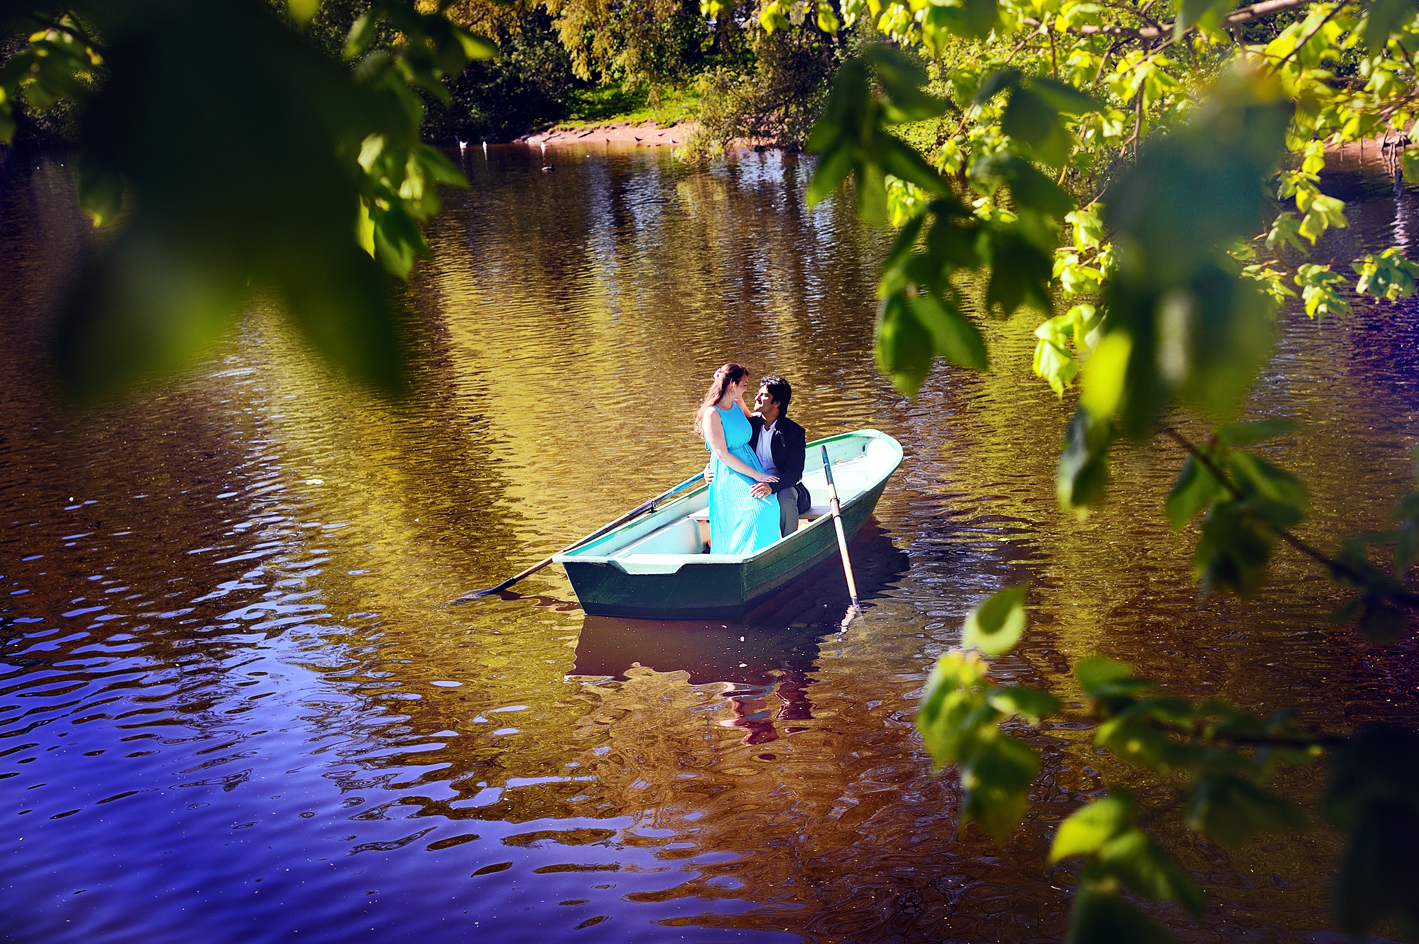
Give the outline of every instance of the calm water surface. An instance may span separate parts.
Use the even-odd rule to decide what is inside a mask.
[[[839,204],[805,210],[806,164],[769,153],[693,174],[658,152],[597,148],[541,154],[511,147],[467,155],[471,191],[455,193],[431,234],[436,253],[410,287],[420,340],[417,394],[392,406],[334,379],[258,311],[193,375],[85,417],[54,410],[37,380],[45,305],[62,291],[85,232],[60,161],[4,154],[0,178],[0,935],[11,941],[703,941],[1031,941],[1063,938],[1075,872],[1044,861],[1054,824],[1097,791],[1125,782],[1210,896],[1206,924],[1164,907],[1155,914],[1188,941],[1326,941],[1325,880],[1336,841],[1324,831],[1259,842],[1232,856],[1185,833],[1168,784],[1141,779],[1087,746],[1087,733],[1062,723],[1034,738],[1046,760],[1027,823],[1001,847],[957,826],[958,790],[933,771],[911,723],[930,664],[957,641],[965,610],[1002,584],[1032,581],[1032,630],[998,673],[1078,700],[1068,666],[1095,652],[1130,661],[1182,694],[1224,696],[1261,712],[1296,703],[1306,720],[1331,731],[1382,717],[1419,721],[1415,648],[1371,649],[1324,619],[1336,597],[1315,570],[1283,552],[1272,587],[1257,601],[1201,600],[1187,575],[1191,542],[1168,531],[1160,505],[1180,458],[1121,454],[1113,503],[1081,525],[1063,518],[1052,494],[1055,447],[1070,407],[1028,378],[1030,319],[990,327],[1000,354],[990,375],[938,369],[915,402],[896,395],[872,366],[873,269],[884,242]],[[908,457],[854,551],[867,614],[836,636],[846,596],[830,567],[752,624],[639,624],[583,617],[560,570],[547,569],[504,598],[445,608],[459,594],[495,583],[696,470],[705,456],[689,425],[712,369],[731,358],[794,381],[793,414],[816,436],[872,425],[900,439]],[[1250,406],[1254,414],[1296,416],[1310,432],[1270,451],[1311,483],[1315,512],[1302,533],[1327,547],[1337,534],[1377,527],[1410,481],[1409,450],[1419,430],[1419,331],[1414,304],[1399,302],[1318,327],[1287,311],[1281,345]],[[1352,205],[1352,227],[1323,243],[1319,255],[1345,259],[1410,238],[1414,199],[1353,168],[1331,183]],[[1289,777],[1299,795],[1318,789],[1321,772]]]

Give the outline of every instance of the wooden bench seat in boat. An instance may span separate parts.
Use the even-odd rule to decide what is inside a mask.
[[[708,508],[701,508],[663,527],[628,545],[613,556],[620,558],[634,555],[657,554],[701,554],[709,540]],[[810,505],[807,512],[799,516],[800,527],[830,512],[829,505]]]

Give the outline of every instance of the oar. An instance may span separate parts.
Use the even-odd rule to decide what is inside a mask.
[[[618,518],[561,550],[502,582],[492,587],[475,591],[451,602],[449,606],[463,604],[501,591],[551,564],[557,554],[565,553],[604,535],[619,526],[641,515],[654,510],[664,501],[691,487],[703,478],[703,470],[676,486],[640,505]]]
[[[841,628],[845,629],[852,618],[859,610],[858,600],[841,514],[839,501],[831,471],[831,464],[826,445],[821,446],[824,469],[830,497],[830,509],[833,519],[851,601],[851,606]]]

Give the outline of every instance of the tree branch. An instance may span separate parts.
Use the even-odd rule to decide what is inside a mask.
[[[1367,581],[1359,571],[1342,561],[1329,557],[1289,532],[1266,521],[1266,525],[1276,536],[1302,554],[1324,566],[1333,576],[1342,578],[1357,586],[1364,587]],[[1179,445],[1196,461],[1237,501],[1245,501],[1246,497],[1224,472],[1201,450],[1173,427],[1167,426],[1162,428],[1162,433]],[[1395,599],[1410,604],[1419,604],[1419,596],[1402,592],[1393,595]]]
[[[1315,28],[1294,46],[1290,52],[1274,65],[1273,72],[1279,72],[1282,66],[1320,32],[1324,27],[1341,9],[1346,4],[1342,3],[1336,4]]]
[[[1314,0],[1266,0],[1235,11],[1221,21],[1220,28],[1227,29],[1233,28],[1314,2]],[[1155,26],[1129,27],[1114,24],[1098,26],[1088,24],[1068,28],[1064,31],[1086,35],[1103,35],[1146,40],[1157,39],[1174,32],[1174,23],[1168,23]],[[1021,21],[1028,25],[1039,26],[1040,21],[1027,17]]]

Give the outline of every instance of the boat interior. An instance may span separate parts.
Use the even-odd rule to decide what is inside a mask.
[[[599,553],[614,559],[641,558],[647,555],[700,555],[709,553],[711,537],[708,516],[708,489],[702,486],[687,495],[666,504],[651,517],[657,525],[648,531],[627,533],[625,543],[613,550],[603,545]],[[854,456],[832,457],[833,479],[841,505],[845,505],[870,488],[880,475],[879,447],[883,453],[891,453],[885,443],[867,442]],[[802,480],[810,492],[811,504],[807,513],[800,515],[798,528],[802,530],[829,513],[829,493],[821,459],[821,453],[810,447]]]

